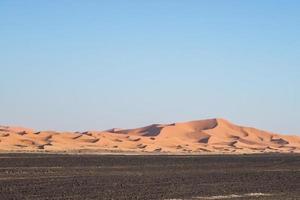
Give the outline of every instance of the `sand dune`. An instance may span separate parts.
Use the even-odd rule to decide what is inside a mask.
[[[32,129],[17,127],[0,126],[0,151],[19,152],[92,152],[96,153],[115,152],[152,153],[188,154],[191,153],[195,154],[222,153],[234,154],[245,153],[262,153],[271,152],[294,153],[300,153],[300,136],[293,136],[281,135],[252,128],[235,125],[223,119],[211,119],[207,120],[202,120],[183,123],[165,124],[157,124],[135,129],[113,129],[105,131],[71,132],[39,131],[35,131]]]

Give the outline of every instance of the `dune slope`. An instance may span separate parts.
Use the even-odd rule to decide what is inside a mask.
[[[149,152],[154,153],[186,154],[229,153],[229,154],[278,152],[285,153],[300,153],[300,136],[293,136],[281,135],[252,128],[235,125],[223,119],[209,119],[183,123],[165,124],[155,124],[141,128],[124,130],[122,129],[113,129],[105,131],[69,132],[41,131],[36,131],[26,128],[16,127],[0,126],[0,151],[21,152],[91,152],[97,153],[110,152],[126,152],[145,153]]]

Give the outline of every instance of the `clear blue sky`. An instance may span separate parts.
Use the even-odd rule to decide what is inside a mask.
[[[186,1],[167,0],[95,1],[53,0],[49,1],[29,0],[1,0],[0,8],[0,124],[25,126],[40,129],[77,130],[104,129],[115,127],[133,127],[156,123],[164,123],[218,117],[226,118],[237,123],[283,133],[300,134],[300,7],[300,0],[258,0],[244,1],[233,0],[207,1],[195,0]]]

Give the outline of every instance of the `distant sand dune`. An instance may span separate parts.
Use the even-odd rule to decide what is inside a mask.
[[[223,119],[210,119],[182,123],[166,124],[155,124],[141,128],[131,129],[113,129],[105,131],[70,132],[41,131],[37,132],[32,129],[17,127],[0,126],[0,151],[37,152],[45,151],[50,152],[72,152],[89,151],[97,153],[110,152],[132,152],[139,153],[143,152],[156,153],[185,154],[230,153],[234,154],[245,153],[264,153],[269,152],[292,153],[300,153],[300,136],[293,136],[281,135],[252,128],[235,125]]]

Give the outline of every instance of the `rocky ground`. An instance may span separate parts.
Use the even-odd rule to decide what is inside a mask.
[[[0,154],[0,199],[271,199],[300,199],[300,156],[295,154],[236,155],[184,156],[152,156],[80,155],[31,154],[30,154]]]

